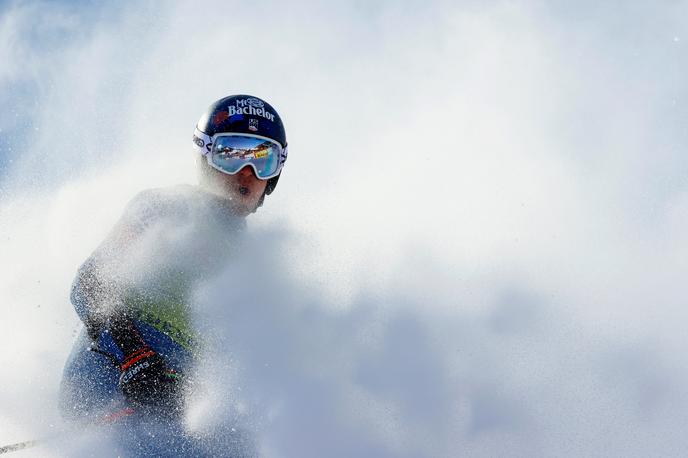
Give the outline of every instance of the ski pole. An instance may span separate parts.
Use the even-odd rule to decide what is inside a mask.
[[[2,454],[17,451],[24,449],[33,447],[40,443],[40,440],[31,440],[27,441],[21,442],[0,447],[0,454]]]
[[[71,431],[71,429],[55,435],[42,438],[15,443],[0,447],[0,454],[4,454],[34,447],[35,446],[46,443]],[[103,426],[116,423],[120,419],[129,416],[135,413],[134,409],[128,407],[108,414],[99,420],[86,426],[88,427]]]

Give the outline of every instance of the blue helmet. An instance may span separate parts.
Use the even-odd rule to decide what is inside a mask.
[[[268,179],[265,193],[270,194],[274,191],[280,176],[282,168],[287,157],[287,143],[285,130],[281,118],[275,109],[268,103],[257,97],[242,94],[225,97],[213,103],[201,117],[197,124],[194,134],[193,139],[195,149],[204,156],[210,154],[215,138],[219,134],[245,134],[262,137],[272,140],[282,146],[276,175]]]

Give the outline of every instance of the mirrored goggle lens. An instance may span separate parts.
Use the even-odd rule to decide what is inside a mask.
[[[258,177],[263,179],[273,177],[278,170],[282,147],[274,141],[263,138],[240,135],[220,136],[216,138],[210,154],[210,161],[213,166],[229,174],[235,174],[246,165],[251,164],[254,168]]]

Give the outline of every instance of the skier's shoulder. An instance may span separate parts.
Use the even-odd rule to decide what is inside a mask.
[[[227,200],[196,186],[183,184],[168,187],[148,189],[140,192],[130,201],[125,212],[125,220],[129,221],[135,226],[143,228],[158,223],[186,224],[193,221],[203,221],[209,225],[216,224],[222,225],[226,228],[234,227],[242,229],[245,225],[244,219],[234,215]]]
[[[132,198],[127,207],[130,211],[145,210],[150,212],[163,214],[168,211],[172,211],[191,204],[197,199],[200,192],[195,186],[184,184],[158,188],[152,188],[141,191]]]
[[[141,191],[134,196],[130,202],[130,205],[152,205],[150,206],[172,204],[193,198],[199,192],[196,186],[185,184],[178,184],[178,185],[156,188],[150,188]]]
[[[187,212],[193,201],[198,199],[197,195],[199,191],[195,187],[190,185],[181,184],[167,187],[152,188],[141,191],[130,200],[125,210],[125,218],[129,220],[134,220],[144,224],[163,218],[178,216],[181,213]]]

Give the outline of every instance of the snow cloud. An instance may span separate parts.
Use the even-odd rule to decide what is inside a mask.
[[[121,2],[115,6],[15,1],[0,7],[0,181],[0,324],[0,363],[6,370],[0,384],[0,445],[47,434],[59,420],[55,405],[60,372],[79,324],[66,296],[74,271],[115,222],[128,199],[143,188],[195,181],[190,137],[196,120],[209,103],[230,93],[258,94],[278,109],[287,127],[290,156],[277,190],[248,222],[251,234],[268,241],[255,250],[262,288],[251,275],[228,299],[221,280],[247,275],[236,265],[199,293],[199,321],[216,325],[213,355],[234,384],[225,398],[208,377],[209,392],[219,396],[215,416],[237,415],[255,430],[265,456],[678,456],[688,445],[683,429],[688,411],[684,276],[688,257],[688,170],[687,2],[471,2],[267,2],[218,2],[168,4]],[[43,453],[60,456],[66,452],[45,446]]]

